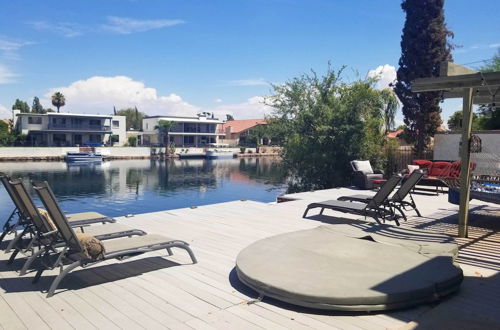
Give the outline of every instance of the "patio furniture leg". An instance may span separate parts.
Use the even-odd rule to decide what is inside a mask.
[[[19,249],[15,249],[12,253],[7,263],[8,264],[12,264],[20,250]]]
[[[12,249],[25,234],[28,230],[28,227],[26,227],[20,234],[16,233],[14,238],[11,240],[5,250],[6,253],[10,252]]]
[[[39,269],[36,274],[32,281],[32,283],[34,283],[38,282],[41,276],[45,269],[45,267],[44,267],[40,269]]]
[[[24,264],[19,274],[21,276],[25,275],[33,262],[44,252],[45,252],[45,249],[41,248],[30,256]]]
[[[46,297],[48,298],[52,297],[59,284],[65,276],[75,268],[81,266],[81,261],[76,261],[68,266],[63,270],[60,273],[54,280],[51,285],[49,289]]]

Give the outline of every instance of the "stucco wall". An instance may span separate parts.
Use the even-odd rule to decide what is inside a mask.
[[[67,152],[78,152],[78,147],[2,147],[0,150],[0,159],[40,159],[61,158],[65,156]],[[119,147],[111,148],[104,147],[100,148],[96,148],[96,152],[101,153],[103,156],[120,158],[149,157],[150,155],[150,148],[144,147],[129,148],[127,147]]]
[[[481,138],[482,146],[482,153],[471,153],[471,161],[476,164],[474,173],[479,174],[491,174],[492,171],[500,170],[500,131],[488,131],[476,133]],[[459,145],[461,138],[461,134],[436,134],[434,141],[434,160],[456,160],[460,159],[459,150]]]
[[[461,138],[461,133],[452,133],[448,134],[436,134],[434,138],[434,160],[457,160],[460,158],[459,151],[459,145]],[[500,157],[500,131],[491,132],[478,133],[476,134],[481,138],[483,150],[484,152],[494,154]]]

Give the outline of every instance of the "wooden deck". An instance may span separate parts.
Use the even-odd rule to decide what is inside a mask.
[[[359,221],[354,218],[338,218],[339,214],[326,211],[324,215],[300,219],[307,202],[336,198],[341,195],[352,194],[352,190],[343,188],[297,194],[285,197],[297,200],[278,204],[267,204],[250,201],[240,201],[137,215],[131,218],[119,218],[125,223],[148,232],[189,241],[200,263],[192,266],[186,253],[181,250],[174,251],[174,257],[168,257],[162,252],[148,254],[121,262],[105,262],[89,268],[75,271],[67,277],[54,297],[47,299],[42,291],[47,288],[56,271],[46,273],[38,285],[31,284],[34,273],[19,277],[15,271],[21,263],[6,265],[7,255],[0,251],[0,328],[9,329],[86,328],[127,329],[160,328],[181,329],[367,329],[430,328],[432,324],[437,328],[459,322],[466,328],[500,328],[500,247],[499,220],[500,210],[486,204],[472,203],[470,239],[458,239],[461,249],[458,259],[466,276],[460,292],[440,303],[387,313],[360,314],[327,312],[321,313],[294,307],[268,299],[257,302],[255,294],[239,283],[234,272],[235,259],[240,250],[256,240],[280,233],[315,227],[320,224]],[[437,196],[416,195],[416,200],[424,217],[411,219],[402,225],[457,235],[457,207],[447,203],[445,195]]]

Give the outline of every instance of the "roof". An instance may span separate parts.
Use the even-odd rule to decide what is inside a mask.
[[[398,129],[400,130],[397,130],[393,132],[388,132],[387,135],[388,138],[397,138],[397,136],[403,132],[405,131],[402,129]]]
[[[267,124],[266,120],[264,119],[250,119],[246,120],[232,120],[225,122],[227,123],[222,124],[220,130],[224,132],[229,126],[230,128],[230,132],[233,133],[239,133],[243,131],[247,130],[258,125]]]
[[[179,122],[194,122],[215,123],[222,123],[222,120],[218,119],[219,118],[203,117],[204,116],[199,117],[175,116],[166,115],[162,116],[160,115],[157,115],[153,116],[147,116],[143,118],[146,119],[155,119],[172,121]]]
[[[43,114],[37,113],[33,113],[29,112],[31,113],[19,113],[15,114],[18,116],[22,115],[27,116],[35,116],[33,115],[40,116],[61,116],[82,117],[103,118],[111,118],[114,116],[112,115],[89,114],[85,114],[65,113],[60,113],[50,112]]]

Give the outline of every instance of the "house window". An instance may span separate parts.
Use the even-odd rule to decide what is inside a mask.
[[[28,117],[28,124],[42,124],[42,118],[40,117]]]
[[[94,119],[90,119],[89,121],[89,125],[92,126],[99,126],[101,125],[101,121],[99,120]]]
[[[81,126],[83,122],[81,118],[72,118],[71,120],[71,124],[74,126]]]
[[[197,128],[195,123],[185,123],[184,126],[184,132],[189,132],[193,133],[197,131]]]
[[[184,136],[184,144],[194,144],[194,136]]]
[[[117,120],[113,120],[112,123],[112,127],[115,128],[119,128],[119,121]]]
[[[95,135],[91,134],[90,136],[89,134],[89,142],[96,143],[102,143],[101,135]]]
[[[54,134],[53,137],[53,143],[57,146],[61,146],[66,145],[66,134]]]

